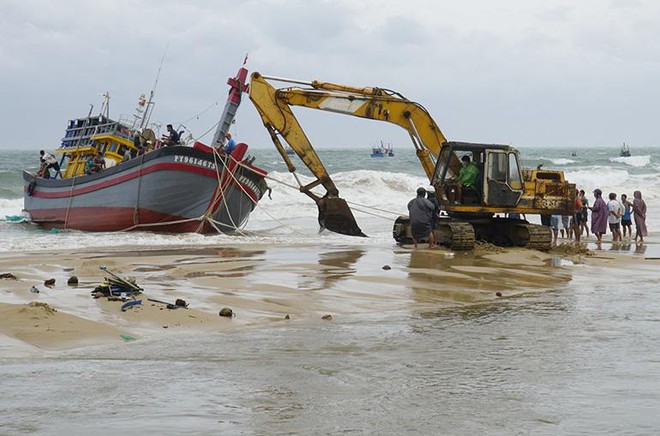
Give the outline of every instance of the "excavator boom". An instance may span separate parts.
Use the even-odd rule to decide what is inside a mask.
[[[318,222],[322,229],[327,229],[334,232],[351,236],[366,236],[359,227],[346,201],[338,196],[339,192],[292,111],[287,103],[279,95],[279,91],[274,88],[258,73],[252,73],[249,95],[273,141],[276,148],[285,161],[290,172],[295,173],[296,169],[280,141],[278,136],[282,136],[285,140],[316,178],[313,182],[300,187],[300,191],[312,198],[317,205],[319,213]],[[319,196],[311,191],[319,185],[323,185],[326,191],[325,195]]]
[[[273,141],[276,148],[284,160],[290,172],[295,173],[296,169],[279,138],[283,138],[316,178],[313,182],[300,187],[300,191],[312,198],[319,208],[319,224],[323,228],[343,234],[364,236],[346,202],[339,197],[338,190],[291,109],[291,106],[299,106],[393,123],[407,130],[416,149],[416,153],[429,180],[434,175],[435,161],[446,138],[425,108],[395,92],[380,88],[359,88],[317,81],[307,82],[263,76],[255,71],[251,76],[249,95]],[[287,82],[300,85],[307,85],[307,88],[295,87],[276,89],[267,80]],[[321,184],[327,193],[321,197],[310,190]]]

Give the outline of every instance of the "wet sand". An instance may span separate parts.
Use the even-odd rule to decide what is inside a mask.
[[[58,350],[152,338],[170,334],[198,334],[205,331],[226,331],[273,327],[280,323],[316,324],[326,322],[339,322],[348,316],[381,317],[393,312],[491,303],[560,287],[570,281],[577,265],[587,262],[622,267],[627,263],[645,260],[618,252],[579,250],[564,246],[547,253],[530,250],[480,246],[473,252],[453,252],[446,249],[412,249],[408,247],[325,247],[305,245],[158,249],[142,250],[113,248],[104,252],[88,250],[51,253],[0,254],[0,273],[13,273],[17,280],[0,279],[0,332],[5,350],[17,346],[35,350]],[[121,311],[123,302],[91,297],[91,291],[109,275],[100,269],[101,264],[122,277],[133,277],[145,292],[135,298],[143,303]],[[171,303],[181,298],[189,304],[187,308],[171,309],[149,298]],[[230,318],[217,315],[223,307],[230,307],[236,315]],[[75,275],[80,280],[76,287],[66,285],[68,278]],[[55,278],[55,285],[47,288],[43,281]],[[29,292],[32,285],[39,289],[39,293]],[[331,314],[332,320],[322,318]]]

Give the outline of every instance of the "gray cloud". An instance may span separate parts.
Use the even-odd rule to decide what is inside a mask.
[[[286,77],[324,80],[358,86],[374,85],[394,89],[427,106],[450,139],[542,145],[593,145],[626,142],[649,146],[658,140],[652,114],[657,113],[657,81],[660,65],[659,5],[650,0],[601,2],[597,0],[544,2],[507,0],[500,2],[477,0],[463,2],[413,0],[403,4],[385,1],[192,1],[63,1],[11,0],[0,3],[0,116],[12,128],[6,129],[0,147],[56,148],[67,119],[85,115],[89,103],[99,104],[101,92],[110,90],[112,115],[130,114],[140,93],[151,89],[162,54],[167,52],[157,91],[156,119],[163,122],[183,122],[199,134],[215,123],[227,91],[226,78],[234,74],[246,52],[250,53],[249,69]],[[367,146],[381,138],[406,141],[405,133],[391,126],[301,109],[296,111],[315,143],[321,146]],[[266,147],[270,140],[246,97],[234,128],[242,141]],[[193,117],[220,99],[220,104],[198,118]]]

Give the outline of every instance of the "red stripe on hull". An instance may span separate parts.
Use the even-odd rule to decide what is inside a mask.
[[[30,212],[33,221],[47,228],[64,228],[64,222],[67,221],[67,228],[86,231],[94,231],[101,232],[126,230],[134,226],[134,208],[106,207],[102,209],[80,207],[71,209],[67,218],[67,209],[41,209]],[[200,226],[200,221],[195,219],[180,223],[167,224],[167,222],[184,220],[187,218],[173,216],[150,210],[138,209],[138,220],[141,224],[154,223],[147,226],[138,227],[134,230],[182,233],[196,232]],[[199,233],[213,233],[217,231],[205,222]]]
[[[136,169],[130,173],[105,181],[101,180],[83,187],[71,191],[69,187],[62,188],[62,191],[52,192],[44,192],[37,189],[32,196],[36,197],[49,198],[63,198],[72,195],[74,196],[96,191],[101,189],[119,184],[127,181],[156,171],[169,170],[177,171],[192,172],[216,179],[216,171],[196,167],[185,164],[173,163],[162,163],[152,165],[142,170]]]

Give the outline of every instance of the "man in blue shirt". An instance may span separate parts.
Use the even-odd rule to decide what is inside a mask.
[[[236,147],[236,140],[232,139],[231,135],[228,131],[225,135],[225,137],[227,140],[224,149],[227,154],[231,154],[232,150]]]

